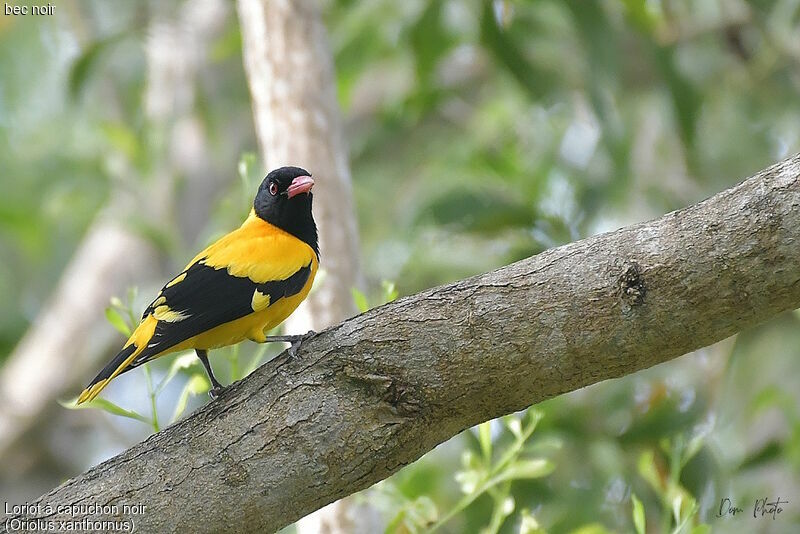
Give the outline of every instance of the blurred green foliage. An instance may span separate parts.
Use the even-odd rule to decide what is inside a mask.
[[[800,147],[800,1],[689,0],[408,0],[327,0],[322,3],[337,71],[337,88],[347,126],[368,290],[353,294],[360,308],[490,269],[570,241],[665,213],[705,198]],[[384,511],[389,532],[575,532],[706,532],[708,523],[723,532],[796,532],[800,526],[800,330],[798,313],[786,315],[681,360],[541,403],[532,411],[470,429],[360,496]],[[142,46],[153,3],[62,2],[58,18],[0,18],[0,271],[0,292],[9,304],[0,313],[0,360],[8,354],[40,309],[89,224],[117,190],[139,198],[166,148],[163,133],[142,111],[147,72]],[[125,223],[157,241],[171,267],[180,267],[196,249],[238,223],[263,170],[252,152],[256,151],[235,12],[229,8],[223,28],[208,46],[193,109],[208,133],[212,159],[231,176],[197,238],[189,243],[165,221],[130,220]],[[152,366],[157,381],[184,377],[184,385],[173,393],[151,384],[148,401],[131,409],[105,405],[105,409],[158,426],[156,401],[175,418],[200,400],[206,385],[193,380],[200,367],[180,357]],[[245,374],[269,355],[245,344],[214,360],[234,378]],[[781,496],[791,503],[769,527],[748,517],[755,498]],[[127,320],[124,309],[140,311],[143,299],[111,307],[107,318],[121,329]],[[716,517],[723,496],[745,508],[746,517]],[[176,177],[176,195],[181,198],[186,177]],[[506,473],[528,468],[537,476],[513,476]]]

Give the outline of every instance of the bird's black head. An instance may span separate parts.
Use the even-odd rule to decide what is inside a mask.
[[[259,188],[254,201],[254,211],[258,217],[306,242],[318,254],[317,231],[312,214],[312,196],[311,189],[314,183],[309,172],[299,167],[282,167],[270,172],[265,178]]]

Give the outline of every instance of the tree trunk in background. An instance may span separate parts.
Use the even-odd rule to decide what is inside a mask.
[[[148,241],[110,220],[117,212],[118,203],[112,202],[105,216],[101,216],[93,223],[66,269],[54,292],[0,371],[0,442],[0,457],[23,434],[35,424],[39,415],[58,398],[67,395],[75,384],[86,379],[86,371],[93,367],[117,337],[102,318],[110,296],[122,294],[138,278],[155,275],[157,253]],[[123,256],[127,261],[119,262]]]
[[[177,17],[160,17],[161,11],[156,5],[145,48],[148,63],[145,102],[146,116],[168,139],[163,161],[143,185],[150,188],[150,194],[134,199],[120,191],[115,191],[108,205],[91,225],[50,298],[0,371],[0,456],[5,459],[3,470],[12,480],[20,478],[15,466],[36,462],[16,462],[17,458],[30,453],[30,446],[17,451],[10,450],[19,438],[36,426],[46,425],[50,418],[42,416],[56,399],[68,397],[91,378],[100,361],[120,340],[103,316],[111,296],[124,295],[128,287],[157,281],[159,273],[159,254],[150,241],[124,224],[126,214],[145,214],[154,221],[170,221],[175,211],[172,200],[176,176],[185,176],[192,184],[194,212],[178,221],[184,238],[192,241],[201,227],[197,222],[198,217],[206,218],[217,185],[214,171],[208,159],[207,143],[200,120],[193,116],[195,75],[202,64],[204,43],[222,20],[223,0],[204,0],[185,4]],[[151,201],[147,206],[140,205],[143,198]],[[63,477],[57,473],[52,473],[56,482]],[[21,496],[25,489],[15,489]]]
[[[307,0],[240,0],[238,4],[243,37],[244,59],[252,97],[256,130],[266,167],[270,170],[283,165],[296,165],[308,169],[315,177],[314,200],[314,214],[320,231],[321,251],[321,268],[325,270],[325,279],[307,300],[304,312],[294,314],[298,319],[291,323],[292,331],[307,324],[318,330],[355,313],[351,289],[360,284],[359,247],[348,161],[340,115],[336,99],[332,60],[325,30],[313,1]]]
[[[321,264],[324,274],[308,298],[286,323],[285,330],[290,333],[304,333],[310,329],[319,330],[352,316],[356,310],[350,289],[361,285],[359,245],[346,144],[336,95],[332,53],[316,3],[312,0],[239,0],[238,5],[243,42],[244,60],[253,102],[254,120],[263,158],[268,170],[285,165],[295,165],[308,169],[315,177],[314,198],[314,214],[320,233]],[[378,514],[346,499],[333,504],[301,520],[297,525],[300,532],[326,533],[380,530]]]

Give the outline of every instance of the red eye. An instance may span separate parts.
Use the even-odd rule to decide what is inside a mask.
[[[272,196],[277,195],[278,191],[278,187],[276,183],[275,182],[271,182],[269,185],[269,191]]]

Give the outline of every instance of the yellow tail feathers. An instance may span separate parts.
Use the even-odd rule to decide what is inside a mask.
[[[93,400],[107,385],[113,379],[122,372],[126,370],[148,345],[154,333],[157,321],[152,316],[148,316],[136,329],[123,348],[108,365],[106,365],[90,384],[82,391],[77,400],[77,404]]]
[[[131,363],[142,351],[146,344],[138,347],[132,343],[121,350],[115,359],[103,370],[87,388],[82,391],[77,400],[77,404],[93,400],[106,387],[109,382],[128,367]],[[106,377],[103,376],[110,371],[112,373]],[[116,365],[116,368],[111,369],[112,365]],[[120,358],[121,362],[117,363]]]

